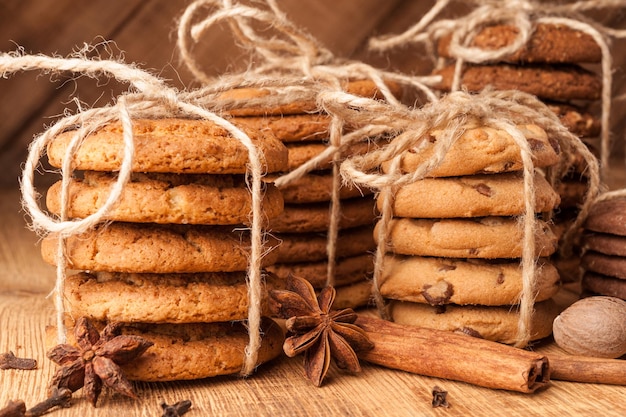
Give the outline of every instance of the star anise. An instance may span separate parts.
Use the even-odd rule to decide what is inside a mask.
[[[371,349],[373,346],[362,329],[354,324],[357,318],[356,314],[352,309],[330,310],[335,298],[336,290],[331,286],[324,287],[317,297],[312,285],[306,280],[296,277],[288,277],[286,290],[273,290],[270,297],[272,310],[276,316],[287,319],[285,324],[291,336],[286,339],[283,348],[287,356],[292,357],[305,352],[304,360],[305,374],[316,386],[320,386],[329,368],[332,356],[338,367],[354,373],[359,372],[361,368],[355,351]]]
[[[132,386],[125,377],[119,365],[130,362],[144,353],[153,343],[141,337],[132,335],[118,335],[121,325],[117,323],[109,323],[100,334],[94,325],[87,318],[81,318],[76,321],[74,333],[78,347],[67,344],[59,344],[47,352],[47,357],[62,367],[52,377],[51,388],[68,388],[73,392],[84,386],[87,399],[95,406],[102,389],[103,384],[122,394],[133,398],[137,398]]]

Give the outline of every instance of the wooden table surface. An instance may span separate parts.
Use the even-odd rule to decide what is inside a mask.
[[[55,410],[51,416],[161,416],[161,401],[169,404],[189,398],[194,406],[186,416],[318,416],[322,415],[371,416],[541,416],[626,416],[626,387],[553,381],[546,390],[531,395],[483,388],[464,383],[422,376],[365,364],[361,375],[348,375],[331,368],[329,376],[321,388],[314,387],[304,378],[301,357],[290,359],[285,357],[260,367],[254,375],[245,379],[236,376],[172,383],[139,383],[135,385],[141,399],[134,400],[104,391],[97,409],[87,403],[79,390],[74,395],[71,408]],[[13,189],[0,189],[0,333],[0,353],[12,351],[18,356],[35,358],[38,362],[37,370],[0,370],[0,409],[10,400],[23,399],[28,408],[45,398],[47,385],[54,371],[54,364],[45,357],[44,327],[54,322],[52,301],[47,296],[53,286],[54,269],[40,260],[37,236],[27,229],[24,212],[20,209],[20,191]],[[435,385],[448,392],[449,408],[431,408],[432,390]],[[552,352],[558,349],[552,342],[535,348],[539,351]]]

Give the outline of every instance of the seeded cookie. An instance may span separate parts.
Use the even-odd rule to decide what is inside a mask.
[[[292,88],[288,86],[274,89],[261,87],[245,88],[238,88],[220,93],[214,100],[212,104],[218,107],[223,113],[235,116],[257,116],[301,114],[319,112],[316,95],[319,91],[312,87],[307,90],[300,88]],[[369,80],[350,80],[342,83],[342,89],[351,94],[369,98],[384,99],[373,81]],[[385,81],[394,96],[399,97],[402,93],[402,87],[393,82]]]
[[[570,104],[550,102],[552,103],[546,103],[549,109],[555,113],[559,118],[562,124],[572,133],[582,138],[589,138],[599,136],[601,129],[601,121],[596,117],[583,109]]]
[[[311,283],[314,288],[323,288],[326,284],[327,268],[328,264],[326,260],[316,262],[300,262],[276,264],[268,266],[266,270],[285,280],[290,275],[296,276],[305,279]],[[339,286],[351,284],[364,280],[370,277],[374,269],[373,258],[372,254],[362,254],[353,256],[344,257],[337,260],[335,266],[335,285]]]
[[[604,275],[591,272],[585,272],[582,279],[582,289],[595,294],[617,297],[626,300],[626,279],[615,278]]]
[[[581,265],[586,271],[590,271],[617,278],[626,279],[626,257],[607,255],[593,251],[586,251],[581,260]]]
[[[587,34],[563,25],[538,23],[534,27],[527,43],[514,53],[502,59],[507,62],[536,63],[593,63],[600,62],[602,55],[600,48],[591,36]],[[514,25],[499,24],[487,26],[478,32],[471,42],[471,46],[487,50],[499,49],[512,44],[518,35],[519,31]],[[451,34],[440,39],[437,45],[438,54],[443,57],[450,58],[449,48],[452,38]]]
[[[244,320],[248,315],[248,293],[246,281],[246,271],[226,273],[221,272],[188,274],[144,274],[128,273],[84,272],[66,278],[64,293],[69,310],[74,317],[84,316],[99,321],[165,323],[217,322],[221,321]],[[267,300],[267,290],[280,288],[281,282],[270,274],[265,277],[263,288],[262,314],[269,315]]]
[[[140,273],[180,273],[245,271],[248,267],[250,240],[248,231],[234,230],[229,226],[171,225],[157,225],[114,222],[110,224],[104,224],[82,234],[68,237],[65,242],[65,255],[70,269],[98,271]],[[56,261],[58,239],[57,235],[50,235],[42,241],[41,250],[44,261],[54,265]],[[272,250],[261,259],[264,266],[275,262],[276,256]],[[268,247],[275,247],[278,242],[268,235]]]
[[[522,170],[523,166],[520,150],[511,136],[505,131],[485,126],[479,126],[473,121],[465,129],[461,136],[455,141],[446,154],[441,164],[428,173],[428,176],[435,177],[470,175],[484,173],[498,173]],[[532,153],[534,167],[543,167],[556,164],[559,160],[560,149],[558,143],[550,141],[545,131],[536,125],[521,125],[517,127],[526,138]],[[400,168],[402,173],[413,172],[421,165],[433,157],[433,147],[428,147],[418,153],[411,149],[403,153]],[[446,132],[442,129],[435,129],[429,133],[428,140],[432,143],[442,139]],[[389,171],[390,162],[383,162],[382,168],[385,173]]]
[[[295,204],[313,203],[327,201],[331,201],[332,197],[333,179],[332,171],[312,171],[297,179],[290,182],[286,185],[280,187],[280,192],[285,202]],[[353,185],[342,184],[340,187],[339,197],[343,200],[372,194],[372,191],[366,188],[359,188]],[[279,176],[275,174],[270,174],[263,179],[270,183],[276,180]]]
[[[171,119],[145,120],[133,120],[133,128],[135,148],[132,170],[136,172],[156,172],[202,174],[245,174],[248,162],[248,149],[238,140],[233,138],[227,130],[207,120]],[[81,147],[75,152],[73,162],[76,170],[110,171],[119,171],[124,151],[123,130],[120,122],[114,122],[91,134],[83,140]],[[283,144],[273,136],[249,129],[244,129],[259,152],[265,172],[277,172],[287,170],[287,151]],[[75,132],[69,131],[59,135],[49,144],[47,151],[50,164],[55,167],[61,167],[63,157]]]
[[[137,359],[121,366],[124,374],[129,380],[153,382],[199,379],[222,375],[236,374],[241,371],[244,360],[244,351],[248,344],[249,339],[246,328],[242,322],[219,322],[215,323],[155,324],[132,323],[124,325],[121,330],[122,334],[138,335],[154,343],[146,352]],[[263,318],[261,325],[261,346],[258,352],[257,365],[267,362],[282,354],[282,345],[284,341],[284,332],[278,324],[269,318]],[[51,347],[56,344],[55,337],[56,329],[49,327],[46,331],[46,342]],[[68,343],[75,344],[72,327],[68,326]]]
[[[626,198],[614,198],[595,203],[591,208],[588,216],[585,221],[584,228],[596,232],[614,234],[622,236],[626,236]]]
[[[502,174],[441,178],[427,178],[402,186],[397,190],[393,203],[393,215],[399,217],[428,218],[476,217],[491,216],[513,216],[522,214],[524,210],[524,194],[523,177],[518,173],[506,173]],[[541,174],[536,173],[534,178],[535,192],[535,212],[544,212],[549,211],[557,207],[560,200],[558,195]],[[384,198],[379,196],[377,202],[378,210],[382,208]]]
[[[268,228],[273,232],[290,233],[313,232],[324,232],[328,230],[330,219],[330,213],[328,201],[319,203],[305,204],[285,204],[284,210],[282,215],[276,218],[270,220]],[[364,197],[345,200],[341,201],[341,216],[339,222],[339,228],[344,229],[367,225],[373,225],[376,217],[376,211],[373,197]]]
[[[427,304],[396,301],[391,301],[390,306],[390,311],[394,321],[399,324],[410,325],[462,333],[472,336],[508,344],[513,344],[516,340],[519,316],[514,306],[465,306],[447,305],[443,307],[433,307]],[[531,340],[543,339],[552,333],[552,322],[560,312],[556,303],[552,299],[536,303],[531,323]]]
[[[614,235],[615,234],[589,232],[584,235],[582,240],[583,244],[583,248],[607,255],[614,255],[626,257],[626,236]]]
[[[249,223],[252,206],[252,198],[243,175],[207,175],[193,174],[133,173],[130,181],[125,185],[120,199],[106,217],[107,220],[144,223],[203,224],[232,225]],[[86,171],[83,179],[73,178],[69,188],[68,217],[84,218],[94,213],[104,205],[117,178],[114,173]],[[263,214],[269,218],[277,217],[283,210],[282,194],[271,184],[266,184],[262,202]],[[61,180],[48,189],[46,204],[49,211],[60,215]]]
[[[274,236],[281,242],[275,250],[278,253],[276,263],[322,261],[328,258],[327,250],[328,240],[326,233],[322,232],[316,233],[275,233]],[[357,228],[344,229],[339,231],[336,245],[336,254],[339,258],[361,254],[374,251],[376,247],[373,235],[373,226],[362,226]]]
[[[517,219],[509,217],[491,217],[464,219],[431,219],[393,218],[389,224],[389,250],[397,254],[459,258],[521,258],[522,254],[523,234],[523,229]],[[535,238],[536,251],[538,256],[544,257],[552,255],[556,251],[559,241],[546,222],[537,219]],[[377,239],[378,233],[378,227],[374,234]]]
[[[493,261],[411,256],[387,255],[384,260],[384,270],[380,286],[380,292],[386,298],[430,304],[435,306],[453,303],[461,305],[474,304],[493,306],[515,304],[519,302],[522,289],[522,271],[519,260]],[[558,292],[559,274],[555,267],[544,260],[539,263],[536,270],[536,301],[546,300]]]
[[[558,67],[533,65],[523,66],[517,66],[502,64],[494,65],[467,65],[463,71],[461,85],[471,92],[479,92],[489,85],[497,90],[517,90],[535,95],[541,99],[561,101],[576,100],[599,100],[602,87],[600,78],[594,73],[573,65],[563,65]],[[442,76],[442,82],[435,87],[445,91],[450,91],[456,65],[452,64],[433,73]]]

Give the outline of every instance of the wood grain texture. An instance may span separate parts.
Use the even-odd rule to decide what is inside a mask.
[[[253,376],[245,379],[234,376],[168,383],[136,383],[140,399],[136,401],[105,391],[96,410],[92,408],[79,391],[75,394],[72,408],[55,411],[54,416],[91,417],[100,416],[160,416],[160,402],[170,403],[189,398],[194,404],[188,416],[332,416],[339,415],[380,417],[387,416],[487,416],[491,415],[559,417],[565,415],[582,415],[623,416],[626,412],[626,387],[553,381],[548,389],[532,394],[526,394],[483,388],[464,383],[416,375],[364,363],[362,374],[348,375],[333,367],[322,388],[316,388],[304,378],[301,357],[281,359],[261,366]],[[54,364],[45,357],[44,328],[54,322],[52,300],[45,298],[51,287],[54,271],[40,261],[37,239],[26,227],[19,209],[19,193],[13,189],[0,192],[0,353],[11,350],[18,356],[34,358],[38,361],[38,369],[32,371],[0,370],[0,408],[10,400],[23,399],[29,407],[45,398],[45,389],[54,371]],[[431,408],[432,390],[436,386],[447,391],[450,408]],[[539,353],[564,352],[548,341],[535,347]],[[40,274],[46,279],[37,280]]]

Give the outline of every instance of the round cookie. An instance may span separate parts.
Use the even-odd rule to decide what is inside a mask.
[[[292,204],[314,203],[326,201],[331,201],[332,197],[333,179],[332,171],[312,171],[297,179],[290,182],[286,185],[280,187],[280,191],[285,203]],[[348,184],[341,184],[339,195],[341,199],[347,199],[369,195],[372,193],[368,188],[358,188],[357,186]],[[265,177],[265,181],[272,182],[276,180],[279,176],[271,174]]]
[[[507,262],[499,261],[471,260],[410,256],[385,255],[380,286],[380,293],[387,298],[399,300],[430,304],[434,306],[453,303],[459,305],[474,304],[490,306],[518,304],[522,289],[522,271],[518,260]],[[559,289],[559,273],[550,262],[543,261],[538,264],[536,271],[536,300],[541,301],[552,297]]]
[[[582,282],[582,288],[595,294],[617,297],[626,300],[626,279],[615,278],[591,272],[587,272],[583,275]]]
[[[133,172],[157,172],[199,174],[241,174],[246,173],[249,160],[247,148],[238,140],[233,138],[227,130],[207,120],[173,119],[141,120],[133,120],[133,127],[135,150],[132,167]],[[74,168],[78,170],[109,171],[119,171],[124,151],[123,130],[120,122],[114,122],[91,134],[85,138],[73,157]],[[258,149],[264,172],[279,172],[287,169],[287,151],[282,143],[272,136],[248,129],[243,129]],[[75,132],[69,131],[59,135],[48,146],[47,151],[50,164],[55,167],[61,167],[62,160]]]
[[[291,275],[303,278],[310,282],[314,288],[322,288],[326,286],[327,268],[328,264],[326,260],[317,262],[305,262],[274,264],[267,267],[267,271],[273,273],[281,279],[286,279]],[[336,287],[355,283],[370,277],[374,269],[372,254],[362,254],[353,256],[341,258],[336,261],[334,278]]]
[[[390,310],[394,323],[463,333],[493,341],[509,344],[514,344],[516,340],[519,317],[513,306],[465,306],[447,305],[443,308],[430,306],[426,304],[397,301],[391,301]],[[556,303],[551,299],[535,304],[535,310],[531,323],[531,340],[543,339],[551,334],[553,321],[560,312]]]
[[[276,88],[250,87],[237,88],[219,93],[210,103],[223,113],[233,116],[257,116],[303,114],[321,111],[317,103],[317,97],[319,86],[308,86],[304,85],[285,86]],[[364,97],[380,99],[384,98],[373,81],[369,80],[346,80],[340,84],[342,89],[351,94]],[[387,86],[395,97],[399,97],[402,93],[402,87],[394,82],[386,81]]]
[[[589,138],[599,136],[601,129],[601,122],[599,119],[588,112],[571,104],[559,103],[546,103],[549,109],[555,113],[559,118],[561,122],[569,131],[582,138]]]
[[[495,65],[467,65],[463,71],[461,85],[471,92],[479,92],[489,85],[497,90],[517,90],[531,94],[543,99],[560,101],[577,100],[599,100],[602,87],[600,78],[594,73],[573,65],[556,67],[546,66],[519,66],[500,64]],[[442,81],[435,87],[445,91],[450,91],[452,84],[455,68],[453,64],[434,72],[434,75],[442,75]]]
[[[626,236],[622,236],[605,233],[587,233],[583,235],[583,248],[607,255],[614,255],[626,257]]]
[[[104,321],[158,323],[181,323],[229,321],[246,319],[248,315],[248,292],[246,280],[246,272],[182,274],[149,274],[96,272],[92,273],[83,272],[66,278],[64,292],[69,312],[75,317],[84,316],[93,320]],[[268,290],[280,288],[282,282],[270,274],[266,276],[263,288],[262,314],[269,315],[267,296]]]
[[[277,255],[276,263],[310,262],[326,260],[328,257],[327,251],[328,239],[326,233],[308,233],[275,233],[274,236],[281,242],[276,249]],[[341,230],[339,231],[336,245],[336,255],[340,258],[371,252],[376,249],[376,245],[373,235],[373,226],[363,226],[354,228]]]
[[[285,204],[283,214],[277,218],[270,220],[268,228],[271,232],[290,233],[313,232],[324,232],[328,230],[330,219],[329,202],[322,202],[320,203],[304,204],[300,205],[294,204]],[[376,217],[376,212],[374,200],[370,197],[345,200],[341,201],[341,214],[339,222],[339,228],[344,229],[367,225],[373,225]]]
[[[429,219],[393,218],[389,224],[389,246],[388,250],[397,254],[459,258],[520,258],[522,254],[523,230],[518,220],[510,217],[483,217],[472,219]],[[551,255],[557,250],[558,240],[546,222],[537,219],[535,241],[537,256],[545,257]],[[378,226],[373,234],[378,238]]]
[[[581,260],[581,266],[586,270],[613,277],[624,279],[626,279],[626,257],[607,255],[592,251],[587,251],[583,256]]]
[[[428,177],[442,177],[481,174],[490,174],[523,170],[523,165],[520,150],[514,140],[507,132],[486,126],[479,126],[472,122],[465,127],[461,135],[449,149],[441,163],[428,173]],[[559,160],[560,149],[558,143],[550,141],[545,131],[536,125],[529,124],[516,126],[526,138],[532,153],[532,159],[535,167],[543,167],[556,164]],[[401,155],[400,171],[404,173],[415,172],[419,166],[431,159],[434,154],[433,146],[429,146],[417,153],[412,148]],[[432,143],[441,140],[446,131],[442,129],[434,129],[429,134],[428,140]],[[383,172],[389,172],[390,161],[382,163]]]
[[[563,209],[568,208],[578,208],[584,201],[585,196],[588,189],[588,185],[586,181],[567,178],[565,178],[557,184],[556,191],[560,197],[561,201],[560,200],[559,208]]]
[[[427,178],[410,183],[398,188],[392,205],[393,215],[397,217],[428,218],[477,217],[492,216],[513,216],[522,214],[524,210],[524,194],[523,177],[518,173],[506,173],[502,174],[441,178]],[[547,212],[557,207],[560,200],[558,195],[541,174],[536,173],[534,178],[535,194],[535,212]],[[377,206],[380,211],[384,201],[384,197],[378,197]]]
[[[626,236],[626,198],[613,198],[595,203],[591,208],[588,216],[583,227],[592,231]]]
[[[329,148],[329,144],[326,142],[303,142],[299,143],[287,143],[286,146],[288,150],[288,170],[292,171],[299,167],[310,160],[316,157]],[[369,142],[358,142],[351,145],[345,152],[346,155],[362,155],[369,151],[373,145]],[[319,162],[314,169],[321,170],[332,168],[332,154],[325,159]]]
[[[139,273],[180,273],[245,271],[248,267],[250,241],[249,232],[234,229],[230,226],[166,225],[139,224],[114,222],[102,225],[82,234],[69,237],[65,240],[65,253],[69,268],[79,270]],[[42,241],[41,250],[44,261],[56,265],[58,237],[54,234],[47,237]],[[277,255],[270,250],[262,259],[263,266],[274,263]],[[266,247],[274,247],[279,243],[268,234]]]
[[[563,25],[537,23],[534,27],[526,44],[510,55],[501,59],[507,62],[536,63],[593,63],[600,62],[602,55],[600,48],[591,36],[587,34]],[[518,35],[519,31],[514,25],[499,24],[487,26],[479,30],[471,42],[471,46],[487,50],[496,50],[512,44]],[[453,34],[440,38],[437,46],[438,54],[443,57],[450,58],[449,48]]]
[[[312,113],[303,114],[257,117],[253,116],[249,117],[235,117],[228,120],[238,127],[246,127],[253,130],[268,131],[279,140],[283,142],[289,142],[314,141],[325,140],[329,138],[329,127],[331,122],[331,118],[328,114]]]
[[[355,309],[366,306],[371,302],[371,296],[372,284],[370,280],[364,280],[356,283],[335,287],[336,292],[336,296],[331,309],[338,310],[349,308]]]
[[[137,359],[121,366],[124,374],[129,380],[153,382],[200,379],[214,376],[236,374],[241,371],[244,361],[244,351],[249,341],[247,330],[242,322],[220,322],[218,323],[155,324],[134,323],[125,325],[121,330],[124,334],[140,336],[154,343],[146,352]],[[261,324],[261,346],[258,352],[257,364],[265,363],[281,355],[285,335],[282,329],[274,320],[264,317]],[[50,327],[46,329],[46,343],[51,347],[56,344],[55,337],[56,329]],[[68,330],[68,343],[76,344],[71,326]]]
[[[243,176],[225,175],[150,174],[134,173],[124,188],[119,200],[107,215],[105,219],[126,222],[173,224],[201,224],[224,225],[249,224],[252,207],[252,198]],[[85,218],[94,213],[104,205],[117,176],[112,173],[86,171],[83,179],[73,178],[69,188],[69,198],[67,215],[72,218]],[[283,209],[283,198],[279,190],[271,184],[266,184],[263,195],[262,204],[263,214],[268,218],[278,217]],[[48,189],[46,204],[49,211],[60,215],[61,180]]]

